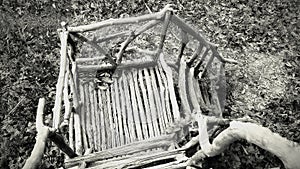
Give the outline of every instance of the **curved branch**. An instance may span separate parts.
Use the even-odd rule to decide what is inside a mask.
[[[232,121],[229,128],[220,133],[214,140],[209,150],[202,150],[198,151],[195,155],[190,158],[188,165],[194,165],[198,161],[206,157],[215,156],[221,153],[232,143],[238,140],[243,139],[247,140],[250,143],[252,143],[272,153],[278,157],[283,163],[287,169],[300,169],[300,162],[298,158],[300,157],[300,148],[299,144],[286,139],[266,128],[253,123],[248,123],[237,121]]]

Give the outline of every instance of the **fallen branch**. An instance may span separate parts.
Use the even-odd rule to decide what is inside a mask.
[[[300,148],[299,144],[286,139],[266,128],[253,123],[237,121],[232,121],[229,128],[228,128],[222,132],[214,139],[212,143],[209,147],[209,149],[202,149],[192,156],[187,165],[195,165],[198,161],[207,157],[215,156],[221,153],[232,143],[238,140],[243,139],[247,140],[250,143],[252,143],[272,153],[278,157],[283,163],[287,169],[300,169],[300,163],[299,159],[300,155]]]

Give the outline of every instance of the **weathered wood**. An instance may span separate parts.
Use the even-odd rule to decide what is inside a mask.
[[[166,74],[167,79],[168,87],[170,94],[171,103],[172,107],[172,111],[174,116],[174,119],[175,121],[179,119],[180,117],[180,115],[178,105],[176,98],[175,92],[174,89],[174,85],[173,81],[172,72],[171,68],[167,65],[164,59],[164,57],[162,53],[160,55],[160,63],[163,69]]]
[[[94,62],[98,61],[98,62],[103,60],[104,58],[105,60],[105,56],[99,56],[99,57],[85,58],[76,58],[76,60],[75,60],[77,64],[79,64],[89,62]]]
[[[136,70],[132,72],[133,74],[133,81],[135,90],[135,94],[137,102],[138,108],[138,113],[140,117],[141,121],[140,120],[142,129],[143,137],[144,139],[148,139],[149,137],[147,126],[147,121],[145,113],[141,96],[143,94],[140,91],[139,85],[138,82],[138,71],[140,70]]]
[[[208,69],[211,65],[212,62],[214,58],[214,55],[210,56],[210,57],[206,64],[205,65],[204,69],[201,71],[199,75],[198,75],[200,79],[202,78],[205,73],[206,73]]]
[[[99,107],[97,93],[96,86],[94,83],[94,88],[92,94],[93,96],[95,113],[94,116],[96,117],[94,117],[96,128],[96,139],[95,137],[97,144],[96,143],[97,151],[100,151],[101,149],[101,129],[100,112]]]
[[[85,25],[74,27],[69,27],[67,28],[69,32],[83,32],[90,31],[98,29],[109,26],[116,25],[129,24],[133,24],[151,20],[161,20],[164,16],[166,12],[172,10],[168,4],[164,9],[156,13],[148,14],[140,16],[135,17],[131,17],[118,19],[111,19],[101,22]]]
[[[142,69],[139,69],[138,72],[139,79],[139,83],[141,88],[143,100],[145,108],[145,112],[146,116],[147,124],[149,132],[149,138],[154,137],[154,129],[152,124],[152,120],[150,112],[151,112],[150,109],[150,105],[148,99],[146,88],[144,83],[144,79],[143,76],[144,78],[142,71]]]
[[[60,55],[61,53],[60,62],[60,66],[57,84],[56,85],[56,90],[55,101],[53,111],[53,127],[56,129],[58,129],[60,121],[60,117],[62,101],[62,97],[64,85],[65,75],[67,63],[67,44],[68,32],[64,31],[62,32],[60,32],[61,48]]]
[[[201,110],[198,100],[196,92],[197,92],[195,88],[194,87],[194,68],[191,68],[188,73],[188,84],[187,82],[188,86],[187,85],[188,94],[189,96],[193,107],[193,111],[194,110],[200,113],[201,111]]]
[[[126,104],[124,91],[123,86],[123,80],[124,80],[123,78],[119,78],[118,82],[120,95],[121,109],[122,116],[123,126],[122,126],[124,130],[124,137],[125,135],[124,140],[125,138],[124,144],[126,144],[130,143],[130,134],[128,128],[127,118],[126,109]]]
[[[185,48],[189,40],[188,37],[187,32],[186,32],[183,30],[181,30],[181,42],[179,52],[177,59],[177,63],[180,63],[180,61],[182,58],[184,51]]]
[[[114,83],[110,86],[111,99],[112,105],[113,121],[113,125],[114,131],[113,136],[115,140],[115,146],[119,146],[121,145],[120,140],[119,124],[118,117],[119,115],[117,111],[116,104],[116,96]],[[117,80],[113,79],[114,82],[116,82],[116,81]]]
[[[129,93],[129,89],[128,84],[127,75],[125,75],[124,71],[122,71],[122,75],[124,91],[126,107],[126,111],[128,127],[129,131],[130,138],[130,142],[131,142],[135,141],[137,137],[136,134],[134,125],[135,121],[135,119],[133,117],[133,113],[131,103],[131,97]]]
[[[163,113],[160,96],[157,86],[156,79],[154,72],[154,68],[150,68],[149,70],[150,74],[152,87],[154,96],[155,103],[157,115],[157,119],[161,133],[165,130],[166,126],[164,119]]]
[[[68,80],[69,82],[69,72],[67,69],[65,76],[63,94],[63,98],[65,110],[64,113],[64,118],[62,124],[60,125],[61,127],[67,125],[68,125],[69,121],[69,119],[71,111],[71,103],[69,99]]]
[[[92,134],[93,140],[94,150],[97,150],[98,149],[97,145],[98,147],[97,127],[95,126],[99,124],[96,124],[96,116],[95,107],[94,94],[93,96],[94,90],[94,84],[91,80],[89,83],[89,91],[88,95],[89,93],[90,107],[90,121],[92,130]]]
[[[109,130],[108,134],[111,139],[111,147],[115,147],[116,140],[115,139],[115,132],[113,120],[112,106],[111,103],[111,94],[109,89],[105,90],[105,91],[107,103],[107,110],[106,112],[108,116],[109,127],[108,131]]]
[[[132,77],[132,72],[136,72],[137,71],[136,69],[132,69],[132,70],[128,72],[128,79],[130,91],[131,102],[133,114],[134,120],[135,128],[137,135],[138,140],[142,140],[143,138],[143,136],[141,126],[140,113],[138,111],[137,101],[135,93],[138,88],[135,88],[134,84],[133,75]]]
[[[87,135],[85,119],[86,115],[85,117],[86,111],[85,111],[86,109],[85,104],[86,102],[83,83],[82,81],[80,82],[79,83],[80,100],[82,105],[81,107],[81,111],[82,113],[80,115],[80,123],[82,131],[82,137],[84,149],[86,152],[88,148],[89,148],[88,145]]]
[[[114,79],[115,98],[116,104],[116,112],[118,117],[117,121],[118,120],[119,135],[120,139],[120,145],[124,145],[125,142],[124,137],[123,126],[122,115],[120,103],[120,99],[118,83],[117,79]]]
[[[68,129],[69,139],[68,137],[69,146],[74,150],[75,150],[74,139],[74,114],[72,113],[70,114],[69,125],[69,131]]]
[[[145,77],[147,91],[149,100],[149,104],[150,108],[152,122],[151,124],[153,125],[154,131],[154,135],[156,136],[160,135],[160,132],[158,123],[157,118],[157,110],[155,104],[153,92],[153,90],[151,86],[151,83],[149,73],[147,68],[143,69],[143,70]]]
[[[151,153],[150,154],[148,153],[140,154],[136,156],[131,156],[131,158],[129,158],[125,157],[124,159],[120,158],[114,160],[110,160],[106,162],[99,165],[97,165],[93,167],[91,167],[91,169],[102,168],[134,168],[141,167],[144,165],[145,165],[159,161],[166,160],[176,160],[174,159],[182,154],[183,153],[178,150],[174,150],[172,151],[163,152]]]
[[[158,67],[159,73],[162,79],[162,82],[165,90],[163,91],[165,91],[164,96],[161,97],[164,99],[163,106],[165,106],[165,110],[167,115],[168,122],[168,126],[169,125],[174,122],[173,119],[173,114],[172,116],[173,112],[171,111],[170,102],[169,92],[168,88],[169,90],[167,79],[163,70],[162,69],[161,65],[159,63]]]
[[[196,68],[194,69],[195,71],[194,75],[197,76],[198,76],[198,75],[200,72],[201,71],[200,68],[202,65],[205,59],[208,55],[208,53],[210,50],[210,48],[204,47],[203,51],[205,52],[201,52],[200,56],[200,60],[196,63],[194,67]]]
[[[109,41],[113,39],[125,36],[128,36],[130,33],[130,31],[124,31],[122,32],[117,33],[110,35],[109,35],[105,37],[103,37],[99,39],[95,40],[95,43],[101,43],[107,41]]]
[[[91,108],[89,96],[89,83],[85,83],[84,86],[85,102],[86,100],[85,105],[86,110],[85,114],[86,116],[85,121],[87,134],[88,138],[89,148],[93,149],[94,148],[93,131],[91,121]]]
[[[164,135],[152,138],[145,140],[143,140],[132,143],[118,147],[99,152],[98,152],[84,156],[71,159],[67,159],[65,163],[66,167],[70,167],[76,165],[77,165],[84,161],[88,163],[105,159],[107,159],[124,155],[128,155],[148,150],[160,147],[168,146],[173,142],[175,135],[176,134],[172,134],[170,135]]]
[[[102,93],[100,89],[98,89],[98,97],[100,116],[100,124],[97,125],[100,125],[101,131],[101,149],[103,150],[107,149],[106,142],[106,131],[107,129],[105,124],[106,122],[104,116],[104,112],[105,114],[103,107],[103,103],[104,97],[103,99]]]
[[[189,114],[191,113],[191,109],[190,107],[188,98],[186,90],[186,64],[183,57],[182,59],[181,57],[180,64],[178,79],[178,88],[181,101],[182,109],[184,114]]]
[[[168,126],[169,122],[167,115],[166,109],[165,96],[165,88],[162,82],[162,76],[161,76],[157,66],[156,68],[155,66],[155,73],[157,77],[158,84],[159,90],[159,95],[160,93],[159,97],[161,102],[160,106],[161,104],[161,110],[162,112],[161,111],[162,117],[161,117],[163,120],[165,129],[164,127],[164,131],[167,126]]]
[[[108,108],[108,102],[107,98],[108,99],[106,94],[106,90],[99,90],[101,91],[103,107],[104,124],[105,124],[106,138],[105,137],[106,143],[106,148],[108,149],[112,148],[112,139],[110,123],[109,119]]]

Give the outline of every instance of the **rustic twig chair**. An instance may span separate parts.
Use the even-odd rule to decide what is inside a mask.
[[[221,118],[224,98],[224,63],[233,61],[221,57],[218,53],[215,45],[209,42],[199,33],[183,22],[178,16],[174,15],[172,10],[168,4],[162,11],[155,13],[141,16],[109,20],[84,26],[72,27],[63,23],[59,31],[61,43],[61,55],[60,70],[57,84],[55,104],[53,111],[53,125],[48,136],[70,157],[64,161],[66,168],[80,167],[93,168],[181,168],[187,166],[185,152],[188,147],[177,145],[185,135],[184,131],[189,124],[194,114],[204,114]],[[44,101],[40,100],[37,122],[43,128],[41,113]],[[68,129],[66,141],[57,131],[62,131],[66,126]],[[37,131],[42,132],[39,126]]]

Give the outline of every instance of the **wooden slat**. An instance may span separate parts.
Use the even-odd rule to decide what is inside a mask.
[[[133,143],[110,149],[83,156],[71,159],[67,159],[65,162],[66,167],[71,167],[79,164],[83,162],[88,162],[86,163],[107,159],[124,155],[128,155],[144,151],[153,149],[155,148],[169,146],[174,140],[175,134],[170,134],[172,135],[163,135],[145,140],[138,141]]]
[[[71,104],[69,98],[68,82],[69,80],[69,72],[67,68],[67,71],[65,75],[65,79],[64,83],[66,84],[64,84],[63,95],[64,107],[65,107],[63,123],[66,123],[67,124],[69,120],[69,118],[71,111]]]
[[[173,115],[172,116],[173,112],[171,110],[170,101],[169,92],[168,88],[169,90],[167,79],[163,70],[162,69],[161,65],[159,65],[158,68],[160,75],[162,79],[163,84],[165,89],[164,99],[165,107],[168,119],[169,124],[174,122]]]
[[[138,81],[138,71],[140,70],[137,70],[132,72],[133,74],[133,78],[135,90],[136,93],[135,93],[137,100],[138,108],[139,116],[140,114],[142,128],[143,134],[143,138],[145,139],[149,138],[148,128],[147,125],[147,121],[143,105],[142,99],[141,97],[142,93],[140,91]]]
[[[144,82],[144,78],[142,77],[144,77],[142,71],[142,69],[140,69],[138,70],[139,82],[142,92],[142,95],[145,108],[145,112],[146,116],[147,124],[149,132],[149,137],[154,137],[154,127],[153,129],[151,114],[150,107],[148,99],[147,92]]]
[[[116,105],[116,96],[114,84],[113,83],[110,87],[111,97],[112,106],[113,120],[114,122],[113,123],[114,131],[113,136],[115,140],[115,146],[119,146],[121,145],[120,140],[119,124]],[[113,81],[116,82],[116,80]]]
[[[159,89],[160,95],[161,107],[162,113],[162,117],[165,124],[165,127],[167,127],[169,123],[168,117],[167,116],[166,107],[165,94],[165,90],[166,90],[164,85],[162,81],[163,80],[161,75],[160,74],[160,70],[159,72],[158,67],[159,66],[155,67],[155,73],[157,77]]]
[[[186,64],[183,57],[182,59],[181,57],[180,64],[178,79],[178,83],[179,93],[181,101],[181,105],[183,110],[183,113],[188,114],[186,113],[191,113],[191,111],[190,107],[186,90]]]
[[[131,99],[131,103],[133,112],[135,127],[137,135],[138,140],[142,140],[143,138],[143,136],[141,126],[140,116],[138,110],[137,101],[135,93],[138,88],[135,88],[133,80],[132,72],[136,72],[137,70],[133,68],[131,72],[128,72],[128,79],[130,91]]]
[[[86,112],[86,119],[85,117],[86,128],[89,144],[89,148],[93,149],[94,147],[93,132],[91,121],[91,108],[89,96],[89,83],[85,83],[84,86],[85,92],[84,90],[85,95],[85,99],[86,103],[85,102]]]
[[[124,143],[126,144],[130,143],[130,136],[128,128],[127,117],[126,112],[127,114],[126,108],[126,104],[124,91],[123,86],[123,78],[119,78],[118,82],[120,95],[121,110],[122,116],[123,126],[122,126],[124,130],[124,137],[125,135],[124,140],[125,140]]]
[[[116,110],[118,118],[118,123],[119,133],[120,141],[120,145],[124,145],[125,141],[124,136],[123,125],[122,116],[120,99],[118,83],[117,79],[114,79],[115,98],[116,104]]]
[[[111,137],[111,147],[115,147],[115,142],[116,144],[114,133],[115,131],[113,121],[113,115],[112,111],[111,98],[111,94],[109,89],[107,89],[106,91],[105,89],[107,104],[107,113],[109,121],[109,130],[108,135],[110,139]]]
[[[107,91],[101,90],[102,99],[103,109],[104,120],[106,135],[106,147],[107,149],[112,148],[112,138],[110,124],[108,110],[108,102],[106,92]]]
[[[74,130],[73,132],[74,126],[74,117],[73,113],[70,114],[69,125],[69,140],[68,138],[69,142],[69,146],[74,150],[75,150],[74,141]]]
[[[196,90],[195,90],[193,81],[194,77],[194,68],[191,68],[188,73],[188,84],[187,89],[189,94],[188,94],[190,98],[193,108],[193,110],[195,110],[200,113],[201,111],[201,110],[198,100],[196,93]]]
[[[153,93],[151,85],[149,73],[147,69],[145,67],[143,70],[145,77],[146,84],[148,96],[149,99],[150,111],[152,119],[152,123],[148,124],[149,125],[153,125],[154,131],[154,135],[156,136],[160,135],[160,132],[157,119],[157,110],[155,104]]]
[[[128,81],[126,76],[123,70],[122,75],[123,83],[125,99],[127,114],[127,120],[129,132],[130,138],[130,142],[132,142],[136,140],[136,134],[134,124],[135,122],[133,116],[133,112],[131,104],[131,98],[129,92]]]
[[[200,71],[200,69],[204,61],[208,55],[208,53],[210,50],[210,48],[204,47],[199,56],[200,58],[200,60],[196,63],[194,67],[195,67],[195,73],[194,73],[197,77]]]
[[[172,70],[171,69],[167,64],[164,59],[164,57],[162,53],[160,56],[160,62],[163,69],[166,74],[168,86],[168,89],[170,93],[170,97],[171,101],[173,116],[174,114],[174,119],[175,121],[179,119],[180,119],[180,115],[178,105],[176,98],[175,92],[174,90],[174,86],[172,74]]]
[[[163,113],[160,96],[157,86],[156,80],[154,72],[154,68],[150,68],[149,72],[150,70],[151,81],[154,97],[156,107],[157,115],[158,122],[161,133],[165,130],[166,126],[163,115]]]
[[[199,44],[196,50],[191,57],[187,63],[188,66],[191,67],[196,59],[197,59],[202,50],[204,46],[200,44]]]
[[[104,116],[103,103],[104,98],[103,97],[100,89],[98,89],[98,102],[99,106],[100,118],[100,124],[97,125],[100,125],[101,129],[101,149],[103,150],[107,149],[106,140],[106,131],[105,120]]]
[[[199,104],[201,106],[199,107],[206,108],[206,106],[204,100],[202,96],[202,91],[200,90],[199,81],[195,78],[193,78],[193,84],[195,91],[196,96]]]
[[[93,91],[93,94],[95,105],[94,104],[95,108],[95,117],[96,131],[97,137],[94,139],[97,139],[97,147],[98,151],[101,151],[102,150],[101,143],[101,126],[100,115],[101,117],[100,113],[100,109],[98,101],[96,86],[95,87]]]
[[[86,102],[85,99],[84,89],[83,82],[79,82],[80,99],[82,105],[81,106],[80,123],[82,131],[82,137],[84,149],[86,152],[88,148],[88,146],[87,132],[86,129],[85,116],[86,112],[85,103]]]
[[[89,84],[89,91],[90,107],[90,117],[92,128],[92,133],[94,148],[94,150],[98,150],[98,142],[96,122],[96,116],[95,107],[94,94],[93,96],[94,90],[94,83],[90,81]]]

